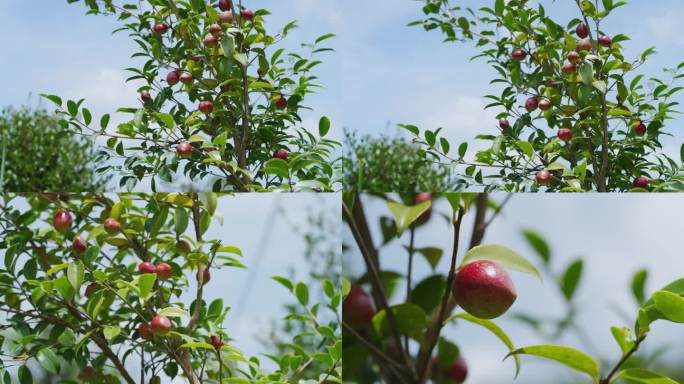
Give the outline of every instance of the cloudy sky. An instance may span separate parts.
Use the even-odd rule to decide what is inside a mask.
[[[684,198],[674,195],[625,195],[617,199],[612,196],[587,195],[559,196],[527,194],[516,194],[487,231],[484,244],[501,244],[513,249],[539,266],[539,259],[520,233],[524,229],[534,230],[546,239],[552,250],[552,268],[559,274],[572,261],[579,257],[584,259],[584,273],[575,298],[579,310],[578,321],[591,340],[588,345],[571,333],[559,340],[544,340],[525,326],[506,315],[496,321],[508,334],[516,346],[543,344],[559,344],[573,347],[606,359],[613,365],[619,357],[619,350],[610,333],[610,326],[631,326],[636,312],[636,306],[629,287],[633,273],[642,268],[649,269],[646,295],[683,276],[680,234],[681,213],[684,209]],[[530,357],[524,357],[520,376],[514,381],[514,367],[512,361],[501,362],[507,351],[506,347],[487,331],[469,323],[462,322],[445,328],[446,337],[459,344],[470,369],[468,383],[533,384],[560,383],[587,383],[586,377],[573,373],[567,368]],[[510,272],[519,296],[510,313],[523,313],[545,318],[562,316],[564,309],[562,295],[549,277],[542,282],[528,275]],[[665,360],[675,364],[682,361],[683,326],[657,321],[643,347],[650,353],[663,346],[675,347],[664,354]],[[450,255],[453,236],[450,225],[434,213],[431,221],[416,232],[416,247],[434,246],[444,249]],[[406,273],[407,254],[402,245],[408,244],[408,235],[380,250],[383,269]],[[364,201],[376,244],[381,237],[377,225],[379,215],[391,216],[383,201],[372,198]],[[362,258],[357,252],[349,252],[343,258],[345,275],[358,277],[362,272]],[[433,273],[425,260],[418,255],[414,265],[415,281],[419,281]],[[470,239],[472,215],[464,219],[462,239]],[[436,210],[449,215],[451,208],[445,199],[437,201]],[[446,274],[450,260],[444,256],[436,270]],[[352,244],[351,233],[345,228],[343,235],[345,244]],[[394,303],[403,300],[403,293],[394,296]],[[397,292],[405,292],[405,285],[397,286]],[[495,200],[501,201],[505,195],[494,195]]]

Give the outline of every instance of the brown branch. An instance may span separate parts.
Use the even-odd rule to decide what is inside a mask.
[[[395,361],[390,357],[385,354],[384,352],[377,348],[374,344],[367,340],[347,323],[343,321],[342,324],[345,331],[355,339],[365,346],[374,356],[378,360],[394,371],[396,377],[403,382],[406,382],[404,376],[400,373],[405,367]]]
[[[91,334],[91,338],[98,346],[102,351],[105,356],[111,361],[122,376],[125,381],[129,384],[135,384],[134,380],[126,370],[124,365],[118,357],[112,350],[109,346],[104,338],[100,334],[100,332]]]
[[[618,362],[612,369],[605,378],[600,380],[600,384],[609,384],[612,378],[617,372],[620,368],[638,349],[640,345],[645,339],[646,336],[640,336],[635,342],[632,348],[626,353],[622,357]]]

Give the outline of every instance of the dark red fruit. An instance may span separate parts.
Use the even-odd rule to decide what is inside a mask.
[[[284,149],[279,149],[275,151],[273,155],[273,158],[279,158],[277,159],[287,160],[288,158],[288,152]]]
[[[158,279],[161,280],[166,280],[170,278],[172,276],[173,272],[172,268],[169,264],[165,263],[161,263],[157,265],[156,264],[155,271]]]
[[[232,6],[232,4],[231,0],[219,0],[218,5],[219,9],[223,11],[226,11],[231,10]]]
[[[220,36],[222,29],[220,25],[218,24],[211,24],[208,28],[208,30],[212,35],[216,37]]]
[[[73,219],[71,213],[64,209],[59,209],[53,216],[53,225],[56,230],[60,232],[64,232],[68,231],[71,227],[73,223]]]
[[[586,38],[589,34],[589,30],[588,26],[584,23],[580,23],[576,28],[576,32],[579,37],[582,38]]]
[[[211,279],[211,275],[209,271],[209,268],[205,268],[204,270],[203,277],[203,284],[207,284]]]
[[[218,45],[218,38],[215,36],[210,34],[206,36],[203,41],[204,45],[208,47],[213,47]]]
[[[283,109],[287,108],[288,104],[288,102],[286,98],[280,95],[276,101],[276,104],[277,108],[282,109]]]
[[[146,323],[141,323],[139,327],[139,331],[140,335],[143,339],[150,340],[154,338],[154,334],[150,326]]]
[[[527,53],[525,50],[521,49],[517,49],[513,51],[512,50],[511,57],[512,59],[517,61],[521,61],[525,59],[527,55]]]
[[[578,42],[575,50],[578,52],[586,51],[590,51],[593,47],[593,45],[590,39],[586,38],[579,41]]]
[[[240,13],[241,17],[247,20],[253,20],[254,16],[254,12],[252,10],[245,8],[246,9],[242,9]]]
[[[87,248],[87,244],[86,240],[81,237],[80,235],[76,235],[73,239],[73,243],[72,245],[75,252],[80,254],[85,252]]]
[[[532,97],[528,99],[527,99],[525,103],[525,107],[528,112],[530,112],[534,111],[539,107],[539,103],[537,99],[538,98]]]
[[[203,101],[199,103],[199,110],[203,113],[207,115],[211,113],[212,113],[214,106],[212,101]]]
[[[569,62],[572,63],[576,63],[580,61],[581,57],[581,55],[576,51],[573,51],[569,52],[567,57]]]
[[[634,129],[635,133],[639,136],[642,136],[646,134],[647,130],[647,129],[646,125],[642,122],[639,123],[639,124],[634,127]]]
[[[176,151],[177,151],[177,155],[182,158],[190,158],[192,155],[192,146],[187,142],[182,142],[178,144]]]
[[[540,170],[536,175],[536,182],[541,185],[548,185],[552,182],[552,177],[551,173],[547,170]]]
[[[179,78],[180,80],[183,84],[188,84],[192,83],[193,79],[193,75],[188,72],[185,72],[181,74]]]
[[[234,21],[234,16],[232,12],[230,11],[225,11],[219,15],[219,19],[222,24],[232,24]]]
[[[633,185],[635,188],[648,189],[649,185],[649,180],[647,177],[643,176],[638,176],[640,177],[635,178],[633,182]]]
[[[210,338],[210,342],[211,344],[215,349],[215,350],[219,351],[224,344],[223,340],[220,338],[214,335],[213,334]]]
[[[153,317],[150,323],[150,327],[154,335],[165,335],[169,333],[172,328],[172,325],[170,321],[166,316],[157,315]]]
[[[459,354],[459,358],[455,362],[451,364],[447,370],[446,375],[448,378],[459,384],[464,382],[467,377],[468,369],[465,360]]]
[[[93,367],[87,366],[83,368],[83,370],[78,374],[78,379],[84,381],[89,381],[96,377],[96,372]]]
[[[85,295],[86,297],[90,297],[98,288],[98,284],[96,283],[92,283],[88,285],[85,290]]]
[[[612,41],[611,37],[607,36],[600,36],[598,40],[599,44],[604,47],[609,47],[612,45]]]
[[[149,91],[145,90],[140,93],[140,98],[143,103],[146,104],[152,101],[152,97]]]
[[[168,84],[172,86],[178,83],[180,75],[178,71],[174,70],[167,74],[166,80]]]
[[[561,69],[563,73],[568,74],[575,73],[577,69],[577,67],[575,63],[571,62],[568,62],[564,64]]]
[[[169,27],[167,24],[163,23],[158,23],[153,26],[153,28],[154,32],[158,34],[163,34],[167,32],[169,28]]]
[[[149,262],[142,262],[139,264],[139,268],[138,268],[140,273],[154,273],[156,272],[156,268],[155,265]]]
[[[455,275],[452,290],[456,303],[473,316],[484,319],[494,319],[504,314],[512,305],[517,297],[513,284],[507,272],[494,262],[487,260],[477,260],[463,266]]]
[[[508,120],[504,118],[503,118],[499,120],[499,127],[503,130],[505,131],[509,129],[510,128],[510,124]]]
[[[558,138],[563,141],[567,142],[573,139],[573,133],[572,129],[566,128],[560,128],[558,131]]]
[[[361,328],[369,325],[376,312],[376,309],[374,304],[370,297],[356,284],[352,284],[348,296],[344,299],[343,306],[343,320],[353,328]]]
[[[551,101],[547,99],[542,99],[538,104],[539,108],[543,111],[547,111],[547,110],[551,109],[552,105]]]
[[[121,229],[121,225],[120,224],[116,219],[109,217],[104,220],[104,227],[106,232],[110,234],[114,234],[118,233]]]

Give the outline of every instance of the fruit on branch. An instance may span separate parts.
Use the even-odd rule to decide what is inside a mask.
[[[178,83],[179,81],[180,75],[178,71],[177,70],[173,70],[167,74],[166,80],[168,84],[172,86]]]
[[[288,158],[288,154],[287,150],[283,149],[279,149],[275,151],[273,155],[273,158],[276,158],[281,159],[286,161]]]
[[[581,55],[576,51],[570,51],[568,54],[567,58],[570,63],[576,63],[580,61],[581,57]]]
[[[114,234],[118,233],[121,229],[121,225],[118,220],[117,220],[113,218],[109,217],[105,219],[104,224],[104,228],[106,232],[110,234]]]
[[[71,214],[68,210],[60,209],[53,216],[53,225],[56,230],[60,232],[64,232],[68,231],[71,227],[73,223],[73,219]]]
[[[598,40],[599,44],[604,47],[609,47],[612,45],[612,41],[611,37],[607,36],[600,36]]]
[[[449,366],[446,373],[447,377],[456,383],[462,383],[466,380],[468,372],[467,364],[466,363],[462,356],[459,355],[458,359]]]
[[[208,267],[204,269],[203,276],[203,284],[207,284],[211,279],[211,275],[210,274],[209,269]]]
[[[176,244],[176,247],[179,253],[184,254],[186,254],[190,252],[191,251],[191,247],[189,243],[187,241],[183,240],[179,240]]]
[[[219,37],[222,32],[222,29],[220,25],[218,24],[211,24],[208,28],[208,32],[209,30],[210,34],[216,37]]]
[[[218,37],[210,34],[206,36],[203,41],[204,45],[208,47],[214,47],[218,45]]]
[[[634,129],[635,133],[639,136],[642,136],[646,134],[647,130],[647,128],[644,122],[638,122],[640,123],[636,125]]]
[[[231,0],[219,0],[218,5],[219,9],[223,11],[226,11],[231,10],[232,6],[232,4]]]
[[[254,12],[250,9],[245,8],[240,11],[240,14],[243,19],[251,21],[254,17]]]
[[[96,373],[93,367],[87,366],[83,368],[83,370],[78,374],[78,379],[84,381],[89,381],[96,377]]]
[[[542,99],[538,104],[539,108],[543,111],[547,111],[547,110],[551,109],[552,105],[551,101],[547,99]]]
[[[577,69],[577,67],[575,63],[571,62],[568,62],[564,64],[561,69],[563,73],[568,74],[575,73]]]
[[[552,180],[552,176],[550,172],[548,170],[544,169],[545,170],[542,170],[537,173],[535,178],[537,183],[540,185],[548,185],[550,184]]]
[[[163,336],[169,333],[172,328],[172,325],[170,321],[166,316],[157,315],[152,318],[150,325],[151,329],[154,335],[161,335]]]
[[[219,351],[224,344],[223,340],[217,336],[213,335],[210,338],[210,342],[216,351]]]
[[[88,285],[85,290],[85,295],[86,297],[90,297],[98,288],[98,284],[96,283],[92,283]]]
[[[635,188],[648,189],[649,185],[649,180],[647,177],[643,176],[638,176],[640,177],[635,178],[633,182],[633,185]]]
[[[288,104],[288,100],[284,97],[281,95],[276,99],[276,103],[277,108],[282,109],[280,110],[287,108]]]
[[[355,284],[352,284],[349,293],[343,303],[343,321],[345,322],[354,328],[361,328],[369,325],[376,312],[375,305],[371,299],[362,288]]]
[[[172,276],[173,272],[172,268],[169,264],[165,263],[160,263],[156,265],[155,270],[158,279],[163,281],[167,280]]]
[[[525,107],[528,112],[530,112],[534,111],[538,108],[539,104],[539,103],[537,99],[538,98],[532,97],[528,99],[527,99],[525,103]]]
[[[163,34],[167,32],[169,28],[169,27],[167,24],[163,23],[158,23],[153,26],[153,28],[154,32],[158,34]]]
[[[234,21],[234,16],[232,12],[230,11],[225,11],[219,15],[219,19],[222,24],[232,24]]]
[[[141,100],[144,104],[148,104],[152,99],[152,97],[149,91],[145,90],[140,93],[140,96]]]
[[[511,52],[511,58],[516,61],[521,61],[525,59],[527,55],[527,53],[525,50],[521,49],[517,49]]]
[[[563,141],[568,142],[573,139],[573,133],[572,129],[566,128],[560,128],[557,135],[559,139]]]
[[[87,242],[80,235],[76,235],[73,239],[72,245],[73,249],[76,253],[80,254],[86,251],[87,247]]]
[[[586,51],[590,51],[593,47],[592,41],[590,39],[587,38],[579,40],[576,46],[576,51],[579,52]]]
[[[579,37],[583,39],[584,38],[588,37],[589,33],[589,27],[584,23],[580,23],[576,28],[576,32]]]
[[[513,284],[507,272],[494,262],[487,260],[478,260],[467,264],[457,271],[452,287],[452,292],[456,303],[473,316],[484,319],[494,319],[505,313],[515,301],[517,297]]]
[[[214,106],[212,101],[203,101],[199,103],[199,110],[203,113],[207,115],[211,113],[212,113]]]
[[[156,272],[156,268],[154,264],[153,264],[149,262],[145,261],[140,263],[138,268],[140,273],[154,273]]]
[[[180,75],[179,80],[184,84],[188,84],[192,83],[193,79],[193,78],[192,74],[188,72],[185,72]]]
[[[179,143],[176,150],[178,156],[182,158],[190,158],[192,154],[192,147],[189,143],[184,141],[184,142]]]
[[[510,128],[510,124],[508,120],[504,118],[503,118],[499,120],[499,127],[503,130],[505,131],[509,129]]]
[[[139,327],[139,331],[140,335],[143,339],[150,340],[154,338],[154,334],[149,324],[145,323],[141,323]]]

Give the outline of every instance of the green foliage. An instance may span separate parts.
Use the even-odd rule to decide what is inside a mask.
[[[0,184],[0,190],[16,192],[69,192],[100,191],[105,189],[108,178],[97,174],[94,165],[104,161],[93,148],[94,144],[88,139],[62,128],[59,124],[59,119],[42,110],[34,110],[24,108],[18,109],[5,109],[0,112],[0,130],[2,145],[0,153],[4,161],[4,169],[3,180]]]

